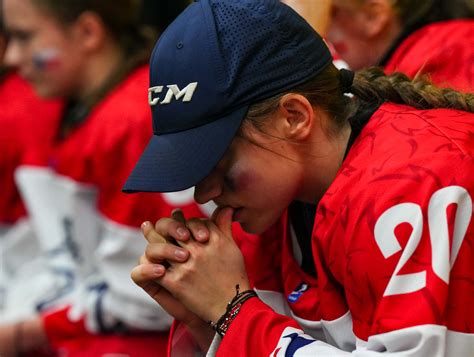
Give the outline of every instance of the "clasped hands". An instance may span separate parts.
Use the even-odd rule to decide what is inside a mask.
[[[143,233],[148,243],[144,253],[140,258],[139,265],[132,270],[131,275],[134,282],[142,288],[172,316],[192,329],[201,329],[211,321],[217,321],[225,311],[227,304],[235,294],[235,287],[238,283],[243,291],[250,288],[242,255],[232,237],[232,221],[233,209],[229,207],[217,208],[211,219],[192,219],[186,220],[181,210],[174,210],[171,217],[158,220],[154,226],[149,222],[145,222],[142,226]]]

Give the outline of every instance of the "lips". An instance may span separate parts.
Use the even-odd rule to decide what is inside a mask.
[[[235,221],[239,222],[241,218],[243,209],[243,207],[238,208],[234,209],[233,217],[232,220]]]

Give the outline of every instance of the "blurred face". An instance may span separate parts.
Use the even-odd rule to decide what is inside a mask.
[[[3,0],[3,11],[5,26],[10,37],[5,56],[5,64],[16,67],[21,75],[32,84],[38,94],[45,97],[70,96],[81,77],[81,58],[75,34],[73,25],[69,26],[62,25],[45,11],[36,7],[31,0]]]
[[[362,11],[361,1],[357,0],[334,0],[331,13],[331,20],[329,25],[327,37],[329,41],[334,47],[343,60],[348,64],[350,68],[355,70],[375,64],[371,62],[371,50],[364,32],[365,20]]]
[[[303,169],[299,163],[281,156],[286,153],[284,141],[260,133],[252,128],[252,134],[246,133],[253,142],[241,137],[235,137],[229,149],[210,175],[198,184],[195,191],[195,200],[201,204],[213,199],[218,206],[230,206],[235,209],[234,220],[239,222],[244,230],[250,233],[261,233],[274,224],[297,194],[298,189],[299,177]]]
[[[332,5],[331,20],[329,25],[327,38],[332,43],[339,54],[348,64],[351,68],[355,70],[371,66],[377,65],[390,47],[394,40],[398,37],[402,30],[396,11],[394,7],[394,2],[390,0],[334,0]]]

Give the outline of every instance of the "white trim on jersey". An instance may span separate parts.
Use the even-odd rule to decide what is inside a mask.
[[[474,335],[447,330],[445,326],[433,325],[421,325],[372,336],[365,342],[358,339],[357,348],[351,352],[347,352],[320,341],[314,340],[308,335],[297,329],[289,327],[284,330],[277,346],[271,356],[279,357],[328,356],[350,356],[365,357],[382,355],[387,356],[422,357],[458,357],[470,356],[474,350]]]
[[[133,282],[129,273],[136,264],[138,258],[146,248],[146,242],[139,229],[134,229],[101,217],[101,241],[95,252],[94,256],[96,263],[97,271],[89,277],[81,287],[81,291],[74,300],[74,304],[70,314],[72,321],[85,315],[87,329],[91,331],[112,330],[118,324],[124,324],[130,328],[153,330],[167,330],[171,325],[172,319],[155,301]]]
[[[38,241],[35,236],[30,221],[26,218],[22,218],[8,228],[4,226],[0,236],[0,320],[3,323],[14,323],[21,320],[31,318],[37,315],[36,302],[52,288],[44,258],[38,255],[39,245]]]
[[[287,316],[291,314],[291,310],[285,297],[283,293],[267,290],[255,289],[260,299],[261,300],[270,307],[277,313]]]
[[[74,321],[84,317],[89,331],[94,332],[128,328],[154,330],[166,330],[171,324],[171,317],[162,310],[144,291],[134,284],[130,277],[130,271],[136,265],[138,257],[144,252],[146,242],[138,228],[133,228],[114,222],[100,214],[97,209],[97,191],[94,186],[83,184],[65,176],[60,175],[48,168],[29,166],[21,166],[16,173],[16,179],[23,196],[40,243],[40,254],[45,255],[51,282],[48,286],[47,295],[37,301],[41,308],[56,307],[65,303],[73,304],[68,316]]]

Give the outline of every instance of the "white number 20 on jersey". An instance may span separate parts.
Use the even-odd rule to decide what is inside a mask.
[[[448,186],[437,191],[432,195],[428,207],[428,226],[432,252],[432,267],[434,272],[439,278],[448,283],[451,269],[455,262],[464,239],[472,216],[472,200],[467,190],[459,186]],[[376,242],[385,258],[388,258],[402,249],[395,235],[395,229],[399,224],[406,223],[410,224],[413,229],[394,272],[384,292],[384,296],[408,293],[418,291],[426,286],[426,271],[406,274],[398,274],[415,251],[420,241],[423,231],[423,212],[419,205],[412,203],[401,203],[390,208],[383,213],[375,224],[374,233]],[[451,204],[457,204],[453,230],[452,246],[450,251],[449,229],[446,209]]]

